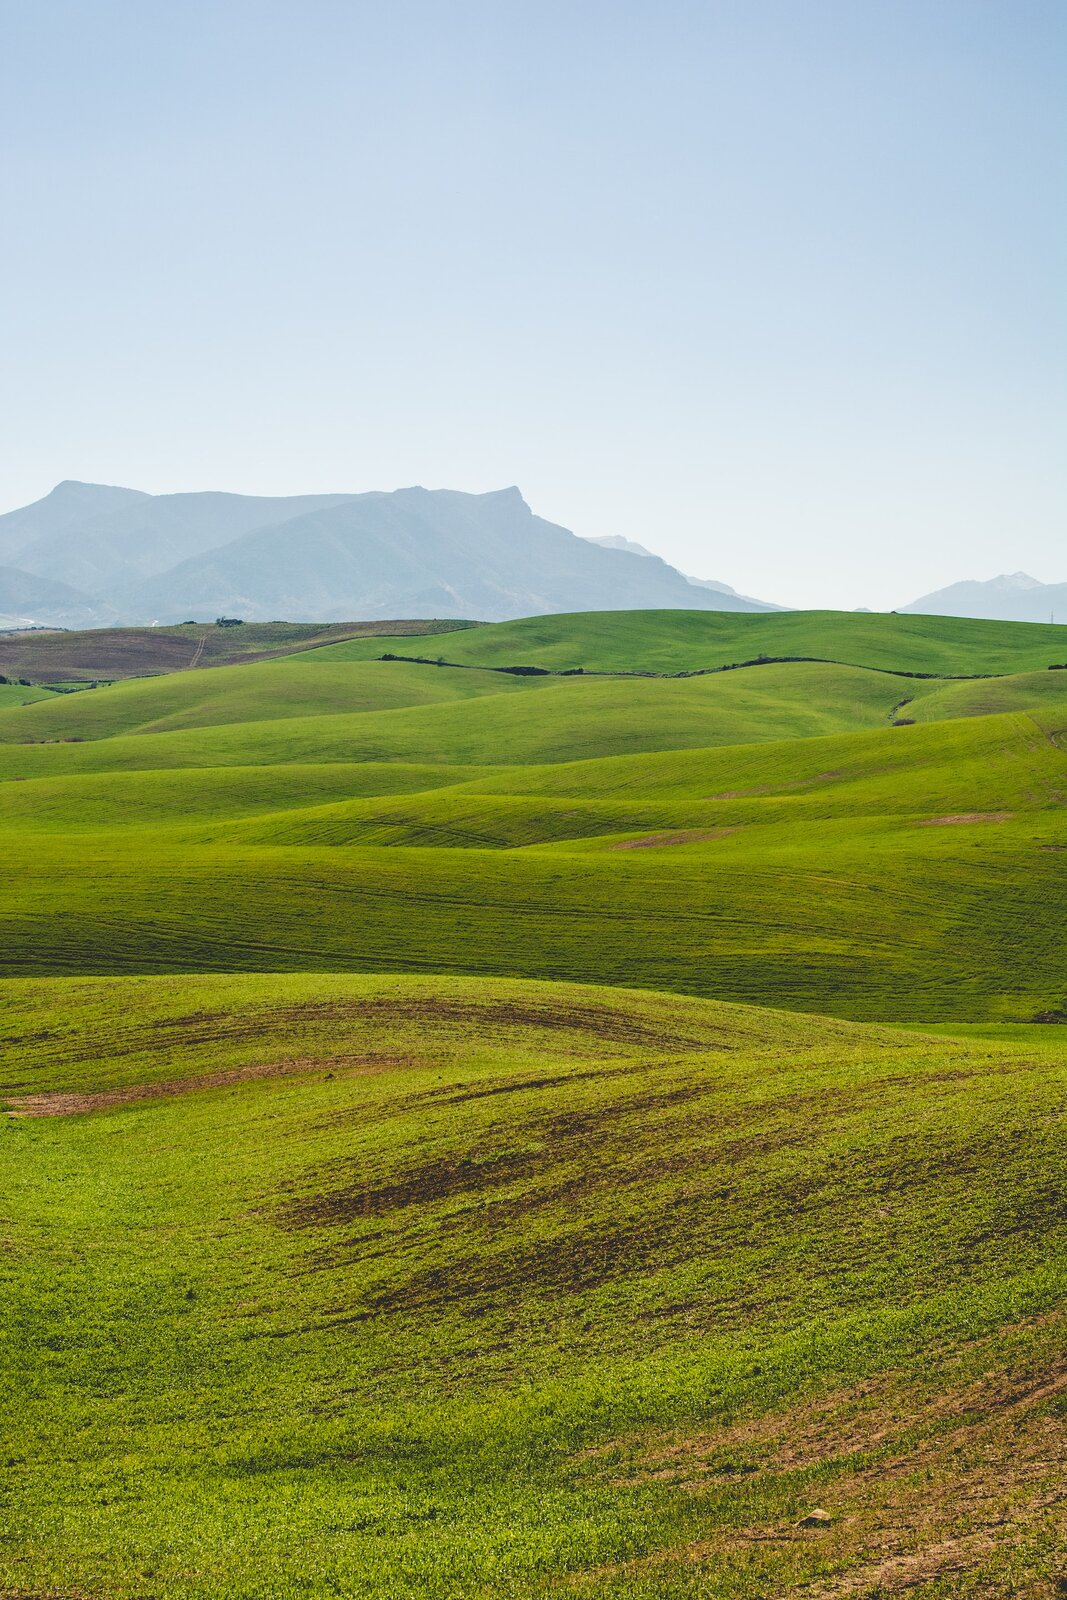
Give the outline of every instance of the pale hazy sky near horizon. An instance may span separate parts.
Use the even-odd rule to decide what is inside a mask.
[[[394,0],[0,0],[0,318],[0,510],[29,502],[68,476],[162,492],[215,487],[264,494],[424,486],[484,490],[517,483],[536,511],[585,535],[624,534],[693,573],[787,604],[888,608],[955,580],[1023,569],[1046,581],[1067,581],[1065,110],[1067,4],[1056,0]]]

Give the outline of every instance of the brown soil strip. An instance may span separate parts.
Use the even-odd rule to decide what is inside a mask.
[[[1035,1587],[1012,1589],[1012,1594],[1053,1594],[1044,1579],[1043,1553],[1060,1529],[1067,1539],[1067,1487],[1061,1467],[1067,1456],[1067,1423],[1062,1411],[1067,1382],[1062,1316],[1053,1312],[949,1352],[918,1380],[890,1372],[779,1414],[752,1418],[709,1432],[653,1442],[632,1435],[581,1453],[586,1461],[605,1457],[630,1471],[609,1481],[629,1487],[656,1479],[689,1495],[713,1484],[755,1485],[830,1465],[838,1470],[817,1490],[820,1503],[832,1511],[829,1526],[808,1530],[796,1521],[724,1527],[707,1537],[576,1576],[577,1585],[678,1563],[725,1570],[762,1542],[783,1551],[774,1594],[824,1600],[847,1596],[886,1600],[969,1574],[983,1582],[982,1595],[1008,1593],[997,1585],[1005,1560],[1031,1560],[1025,1552],[1037,1534],[1045,1541],[1033,1555]],[[812,1540],[837,1573],[815,1576],[802,1549]]]
[[[739,831],[738,827],[721,827],[704,830],[693,830],[671,833],[654,833],[636,839],[617,842],[609,846],[613,850],[622,850],[683,845],[717,839]]]
[[[770,785],[759,785],[745,789],[728,790],[704,797],[708,801],[745,798],[763,795],[770,793]]]
[[[922,820],[919,825],[926,826],[945,826],[989,822],[1003,822],[1011,820],[1013,814],[1009,812],[981,813],[972,813],[948,815]]]
[[[705,1026],[702,1038],[683,1034],[666,1019],[643,1021],[609,1005],[587,1002],[488,999],[483,1002],[428,996],[422,997],[373,998],[344,1004],[343,1014],[361,1022],[409,1022],[433,1025],[435,1031],[447,1025],[462,1025],[465,1031],[473,1026],[495,1034],[499,1029],[525,1028],[593,1035],[597,1040],[644,1046],[660,1051],[683,1052],[713,1048],[718,1042]],[[726,1029],[721,1029],[724,1044],[730,1040]],[[342,1014],[342,1007],[334,1007],[335,1014]]]
[[[999,1542],[1011,1549],[1013,1537],[1045,1519],[1045,1513],[1067,1501],[1067,1490],[1039,1496],[1017,1508],[1014,1515],[994,1516],[987,1525],[972,1532],[937,1540],[911,1551],[888,1552],[879,1559],[853,1569],[837,1579],[801,1587],[795,1592],[806,1600],[836,1600],[840,1597],[859,1596],[882,1600],[889,1596],[914,1591],[938,1580],[975,1571],[995,1552]]]
[[[369,1056],[330,1058],[301,1058],[267,1064],[261,1064],[150,1084],[142,1084],[107,1090],[81,1092],[56,1091],[9,1098],[6,1113],[9,1117],[38,1117],[61,1116],[108,1109],[122,1105],[178,1096],[203,1090],[229,1086],[247,1080],[300,1074],[325,1070],[359,1074],[370,1074],[412,1064],[407,1057]]]
[[[977,1419],[990,1420],[1033,1407],[1067,1392],[1067,1354],[1058,1352],[1052,1358],[1015,1368],[993,1369],[968,1382],[948,1382],[940,1392],[921,1394],[891,1371],[844,1390],[835,1391],[786,1411],[750,1418],[711,1432],[644,1447],[639,1458],[645,1468],[626,1481],[677,1476],[679,1471],[719,1477],[718,1461],[739,1453],[759,1457],[759,1470],[783,1471],[802,1470],[839,1458],[885,1450],[907,1434],[918,1416],[936,1443],[950,1434],[955,1441]],[[1058,1329],[1064,1319],[1056,1312],[1035,1320],[1034,1328]],[[977,1340],[972,1351],[988,1350],[991,1362],[995,1357],[992,1339]],[[587,1459],[618,1447],[624,1440],[586,1452]],[[916,1443],[908,1453],[909,1460],[929,1446],[930,1440]],[[950,1362],[944,1376],[949,1379],[954,1363]]]

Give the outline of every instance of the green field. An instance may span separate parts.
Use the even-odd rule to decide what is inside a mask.
[[[41,687],[3,681],[0,685],[0,712],[9,708],[24,706],[49,697],[49,690]]]
[[[322,654],[345,659],[367,659],[388,651],[480,666],[535,665],[551,670],[679,672],[709,669],[765,657],[810,657],[895,672],[979,674],[1041,670],[1067,661],[1067,625],[992,622],[918,615],[818,612],[767,613],[648,611],[591,613],[531,618],[475,629],[448,637],[411,638],[392,644],[370,639],[355,639],[326,647]]]
[[[564,1595],[608,1600],[1056,1596],[1066,1583],[1067,1203],[1067,732],[1067,628],[859,614],[660,613],[539,618],[402,641],[401,651],[463,666],[383,661],[380,637],[0,706],[1,974],[4,1445],[0,1591],[14,1600],[509,1600]],[[706,671],[761,656],[810,658]]]

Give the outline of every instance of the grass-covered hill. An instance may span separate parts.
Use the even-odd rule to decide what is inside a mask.
[[[723,612],[640,611],[578,613],[570,615],[527,618],[473,629],[450,639],[410,638],[401,644],[383,647],[399,654],[421,654],[462,664],[488,666],[531,665],[553,670],[678,672],[716,668],[766,657],[809,657],[903,673],[975,674],[1041,670],[1053,663],[1067,662],[1067,625],[995,622],[918,615],[822,612],[727,613]],[[331,646],[333,653],[351,659],[380,653],[375,641],[354,640]]]
[[[9,985],[3,1021],[9,1122],[0,1145],[6,1171],[5,1456],[9,1498],[0,1574],[12,1594],[181,1597],[624,1597],[628,1600],[785,1595],[1051,1595],[1063,1530],[1064,1078],[1057,1055],[1028,1042],[961,1042],[655,994],[556,983],[298,976],[19,981]]]
[[[1067,727],[1067,672],[1032,671],[969,679],[901,678],[886,670],[799,660],[689,677],[535,676],[342,657],[332,648],[280,660],[119,683],[0,712],[0,812],[13,870],[0,888],[8,933],[0,958],[7,972],[330,970],[480,973],[626,984],[879,1020],[1025,1019],[1064,1005],[1064,731]]]
[[[117,683],[0,707],[0,1052],[5,1418],[0,1594],[18,1600],[523,1600],[566,1595],[605,1600],[1055,1597],[1064,1572],[1067,1357],[1064,1352],[1067,949],[1067,670],[1067,630],[914,617],[622,614],[538,619],[395,643],[353,639],[277,658]],[[455,666],[375,659],[384,652],[468,661]],[[811,657],[707,672],[762,655]]]

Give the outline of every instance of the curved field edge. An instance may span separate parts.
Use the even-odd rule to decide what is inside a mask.
[[[1008,673],[1044,669],[1067,661],[1067,626],[914,615],[809,611],[762,613],[650,610],[625,612],[593,612],[543,616],[485,625],[443,641],[428,637],[422,650],[415,635],[397,648],[396,654],[447,658],[461,664],[491,666],[538,666],[552,671],[667,672],[708,670],[753,661],[758,657],[804,657],[890,671],[955,675]],[[373,641],[353,641],[327,647],[302,659],[366,659],[384,653]]]
[[[1067,1082],[1060,1062],[1020,1041],[964,1041],[668,996],[551,983],[279,975],[10,981],[2,1027],[8,1108],[35,1111],[0,1125],[5,1201],[6,1529],[0,1571],[9,1591],[188,1600],[278,1597],[731,1596],[874,1592],[879,1576],[927,1562],[934,1580],[993,1586],[1010,1570],[1021,1594],[1053,1592],[1062,1490]],[[818,1505],[833,1521],[812,1531],[799,1524]],[[42,1095],[70,1097],[43,1115]]]

